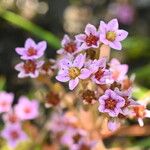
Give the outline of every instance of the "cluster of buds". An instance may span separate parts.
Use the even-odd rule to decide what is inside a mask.
[[[62,56],[58,66],[59,70],[56,79],[61,82],[69,82],[69,89],[77,92],[81,97],[79,98],[83,99],[84,104],[88,104],[92,105],[98,103],[99,105],[98,110],[100,113],[108,118],[108,128],[113,131],[117,129],[120,124],[120,120],[124,119],[137,112],[137,107],[141,107],[141,105],[132,99],[132,82],[134,81],[127,76],[128,69],[128,65],[122,64],[118,60],[114,58],[109,62],[110,52],[110,48],[118,50],[122,49],[121,41],[127,37],[128,33],[126,30],[119,29],[119,25],[117,19],[113,19],[107,23],[101,21],[98,29],[94,25],[88,24],[85,28],[85,34],[80,34],[75,36],[75,40],[70,39],[66,34],[62,41],[62,48],[56,52]]]
[[[0,92],[0,112],[2,115],[2,119],[5,124],[5,128],[1,131],[1,137],[7,140],[8,145],[12,148],[15,148],[19,142],[26,141],[28,138],[27,134],[23,131],[22,126],[23,122],[28,120],[32,120],[38,117],[39,115],[39,104],[37,100],[33,100],[31,101],[26,97],[24,96],[20,97],[18,102],[16,105],[12,106],[14,98],[14,94],[5,92]]]

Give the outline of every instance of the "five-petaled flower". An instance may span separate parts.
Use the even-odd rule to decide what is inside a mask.
[[[122,49],[122,45],[121,45],[120,41],[124,40],[127,37],[128,33],[128,32],[124,30],[118,29],[119,27],[118,20],[116,19],[112,19],[112,20],[107,23],[109,24],[104,23],[106,22],[101,21],[100,24],[99,28],[100,36],[100,41],[106,45],[108,45],[112,48],[117,50],[121,50]]]
[[[5,127],[1,133],[1,136],[5,139],[6,139],[8,143],[11,148],[15,148],[20,142],[27,140],[27,135],[22,131],[21,126],[17,124],[18,125],[9,125]]]
[[[32,60],[28,60],[24,62],[22,62],[20,63],[15,66],[15,69],[21,73],[18,74],[18,78],[23,78],[27,77],[36,78],[40,75],[39,74],[40,69],[44,63],[44,61],[36,61]]]
[[[92,74],[91,73],[87,68],[84,68],[84,65],[86,56],[82,54],[79,54],[73,61],[68,59],[64,59],[61,61],[60,62],[61,65],[60,66],[61,69],[59,71],[57,76],[56,77],[57,80],[63,82],[68,82],[69,80],[69,89],[72,90],[78,85],[80,79],[85,79],[90,78],[88,77]]]
[[[74,40],[70,39],[68,35],[64,35],[63,40],[62,39],[61,44],[62,48],[57,51],[58,54],[74,54],[78,52],[79,50],[80,43],[76,40]]]
[[[81,42],[80,50],[85,50],[91,48],[98,48],[100,43],[99,37],[99,33],[96,28],[96,27],[90,24],[87,24],[85,28],[85,34],[80,34],[75,36],[75,37],[77,41]]]
[[[39,58],[43,56],[46,49],[47,45],[45,41],[42,41],[37,44],[30,38],[28,38],[25,43],[24,47],[18,47],[17,46],[16,51],[20,56],[21,54],[21,59],[26,60],[38,59]]]
[[[117,93],[109,89],[107,90],[106,90],[103,96],[99,97],[99,104],[100,104],[98,108],[99,111],[105,113],[106,113],[111,117],[117,117],[119,113],[123,112],[122,111],[121,109],[125,104],[125,99],[117,94]]]
[[[14,96],[13,93],[1,92],[0,93],[0,113],[6,112],[10,111],[12,103],[13,103]]]
[[[17,113],[17,114],[19,118],[19,119],[24,120],[31,120],[37,118],[39,114],[39,104],[37,100],[31,100],[31,101],[26,97],[22,96],[21,98],[20,96],[19,102],[15,107],[15,113]]]

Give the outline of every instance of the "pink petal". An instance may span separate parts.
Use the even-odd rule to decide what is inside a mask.
[[[117,35],[116,39],[117,41],[121,41],[125,39],[128,35],[128,32],[124,30],[119,30],[117,31]]]
[[[68,35],[64,35],[62,42],[61,40],[61,44],[64,48],[65,45],[71,41]]]
[[[90,24],[87,24],[85,28],[85,33],[88,35],[93,34],[91,35],[96,35],[97,31],[97,30],[94,25]]]
[[[145,126],[144,125],[144,122],[142,118],[138,118],[138,122],[141,127]]]
[[[110,131],[114,131],[118,129],[120,125],[120,123],[116,121],[111,120],[109,121],[108,122],[108,128]]]
[[[63,54],[64,53],[64,49],[59,49],[58,51],[57,49],[57,54]]]
[[[119,27],[118,20],[116,19],[112,19],[112,20],[108,22],[107,29],[107,30],[112,31],[114,31],[118,29]]]
[[[105,33],[106,31],[107,26],[105,22],[101,21],[100,20],[100,25],[98,30],[99,30],[101,34],[102,32]]]
[[[79,54],[75,59],[73,63],[73,66],[79,68],[79,69],[82,68],[85,62],[86,55],[80,54]]]
[[[45,51],[47,47],[47,43],[44,41],[42,41],[37,44],[37,49],[40,51],[44,52]]]
[[[24,64],[23,62],[20,63],[15,66],[15,69],[18,71],[20,71],[24,68],[22,68]]]
[[[117,50],[121,50],[122,48],[122,46],[120,42],[118,41],[113,41],[115,42],[110,42],[109,45],[110,47]]]
[[[72,90],[77,86],[79,82],[79,78],[78,77],[73,80],[70,80],[69,83],[69,89]]]
[[[84,68],[81,70],[81,73],[79,77],[80,79],[84,79],[88,78],[91,74],[91,73],[88,69]]]
[[[84,41],[86,37],[86,35],[84,34],[79,34],[75,36],[75,39],[78,41],[84,42]]]
[[[31,47],[35,48],[36,47],[36,43],[30,38],[28,38],[25,43],[25,48],[27,49]]]
[[[58,81],[63,82],[68,82],[70,79],[70,77],[68,76],[61,75],[57,75],[56,78]]]
[[[25,48],[21,48],[19,47],[14,50],[20,55],[23,55],[25,51]]]

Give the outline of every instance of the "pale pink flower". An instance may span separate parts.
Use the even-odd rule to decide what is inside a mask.
[[[68,35],[64,35],[63,40],[62,39],[61,44],[62,48],[57,51],[58,54],[74,54],[78,52],[79,50],[80,43],[76,40],[74,40],[70,39]]]
[[[69,89],[72,90],[77,86],[81,78],[81,80],[83,80],[89,78],[89,77],[91,74],[91,73],[88,69],[84,67],[84,63],[85,63],[86,56],[82,54],[79,54],[73,61],[68,59],[63,59],[61,62],[60,68],[62,68],[59,71],[57,76],[56,77],[57,80],[63,82],[68,82],[69,80]]]
[[[7,112],[11,110],[12,105],[14,97],[14,94],[13,93],[1,92],[0,93],[0,113]]]
[[[44,41],[42,41],[37,44],[30,38],[28,38],[25,43],[24,47],[18,47],[17,46],[16,51],[20,56],[21,54],[21,59],[26,60],[38,59],[39,58],[43,56],[47,46],[47,43]]]
[[[11,148],[15,148],[20,142],[27,140],[27,135],[24,133],[19,125],[9,125],[8,127],[7,125],[1,133],[1,137],[7,140],[8,144]]]
[[[119,113],[122,113],[122,109],[121,109],[125,104],[125,99],[117,94],[116,92],[109,89],[107,90],[106,90],[103,96],[99,97],[99,104],[100,104],[98,108],[98,109],[100,112],[109,114],[109,116],[113,117],[117,117]]]
[[[98,48],[100,43],[99,37],[99,33],[94,25],[90,24],[87,24],[85,28],[85,34],[80,34],[75,36],[76,40],[80,42],[81,42],[80,50],[81,48],[81,50],[85,50],[91,48]]]
[[[141,127],[144,126],[144,123],[143,119],[146,118],[150,118],[150,110],[146,109],[146,107],[147,103],[143,102],[137,102],[140,104],[133,107],[133,112],[132,117],[133,115],[136,119],[137,117],[138,122]]]
[[[39,75],[40,66],[41,68],[44,63],[44,61],[36,61],[32,60],[28,60],[24,62],[22,62],[20,63],[15,66],[15,68],[18,72],[19,70],[18,78],[24,78],[26,77],[37,78]]]
[[[96,60],[91,61],[91,60],[86,63],[86,66],[92,73],[91,77],[92,81],[96,83],[97,84],[108,84],[113,82],[111,75],[111,72],[107,69],[106,68],[106,59],[104,58],[100,58],[102,59]]]
[[[10,111],[4,114],[3,115],[2,117],[6,125],[7,123],[7,125],[10,124],[19,124],[20,122],[20,120],[17,114],[17,113],[14,112],[14,110],[10,110]]]
[[[124,64],[121,64],[118,59],[113,58],[110,62],[110,70],[112,73],[112,77],[114,80],[119,82],[124,80],[126,77],[126,75],[128,71],[128,65]]]
[[[99,28],[100,36],[100,41],[106,45],[110,46],[112,48],[117,50],[121,50],[122,49],[122,45],[121,45],[120,41],[124,40],[127,36],[128,34],[128,32],[124,30],[118,29],[119,27],[118,20],[116,19],[112,19],[112,20],[107,23],[109,24],[104,23],[106,22],[101,21],[100,24]]]
[[[39,114],[39,104],[37,100],[30,100],[26,97],[22,96],[22,98],[21,96],[17,105],[16,105],[14,109],[18,116],[21,120],[31,120],[37,118]]]
[[[116,120],[109,120],[107,126],[108,124],[108,128],[109,130],[114,132],[115,131],[120,127],[120,122]]]

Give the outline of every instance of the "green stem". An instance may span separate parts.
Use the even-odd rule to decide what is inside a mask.
[[[60,46],[60,40],[55,35],[48,31],[43,29],[39,26],[24,18],[10,11],[6,10],[5,10],[0,7],[0,17],[7,21],[8,22],[12,24],[29,32],[30,32],[36,36],[37,36],[42,39],[47,41],[51,46],[55,48],[59,48]]]

